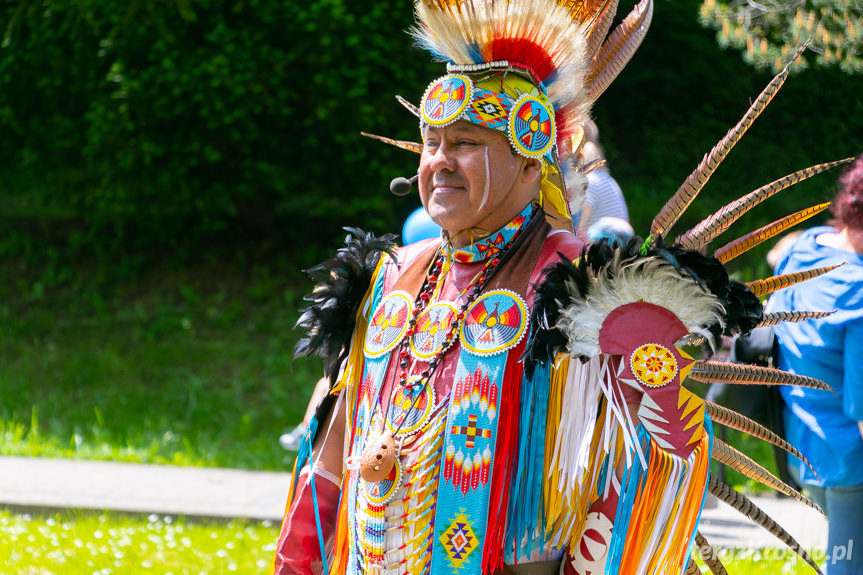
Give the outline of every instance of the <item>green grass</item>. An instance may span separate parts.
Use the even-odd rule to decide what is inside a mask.
[[[289,263],[269,266],[224,264],[215,260],[179,269],[149,269],[123,280],[121,271],[51,264],[50,256],[45,265],[28,265],[22,260],[0,261],[0,276],[13,280],[0,282],[0,454],[61,457],[258,469],[286,469],[290,462],[277,443],[278,435],[299,422],[321,369],[319,361],[290,361],[298,333],[293,330],[302,293],[310,288]]]
[[[812,575],[816,573],[806,562],[787,548],[743,549],[726,548],[718,551],[717,556],[730,575]],[[810,551],[810,554],[822,570],[824,566],[824,552],[820,550]],[[704,574],[710,572],[700,558],[695,560]]]
[[[232,521],[228,523],[196,523],[166,516],[135,517],[112,514],[90,515],[72,512],[50,515],[26,515],[0,511],[0,572],[5,574],[60,575],[131,573],[168,575],[219,573],[270,573],[279,527],[268,522]]]
[[[69,575],[88,574],[135,573],[168,575],[219,573],[270,573],[279,527],[269,522],[232,521],[227,523],[186,521],[182,518],[152,515],[147,518],[114,514],[86,514],[72,511],[46,515],[16,514],[0,510],[0,572],[10,574],[45,575],[58,574]],[[731,575],[809,575],[815,572],[803,561],[785,549],[770,548],[761,550],[739,549],[721,549],[718,556]],[[823,566],[823,552],[812,555]],[[703,571],[707,572],[701,561],[697,560]]]

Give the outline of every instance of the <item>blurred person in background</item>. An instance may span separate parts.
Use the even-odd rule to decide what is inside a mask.
[[[436,238],[440,237],[441,230],[440,226],[433,221],[424,208],[420,206],[408,216],[403,227],[402,236],[402,241],[403,245],[411,244],[425,239]]]
[[[776,275],[835,265],[844,265],[811,281],[802,282],[774,293],[770,302],[770,311],[812,310],[836,312],[826,317],[794,323],[786,322],[775,326],[780,369],[820,379],[829,384],[835,392],[784,386],[781,391],[785,404],[784,421],[788,441],[799,448],[812,464],[817,475],[797,458],[789,457],[789,471],[825,511],[829,522],[827,572],[831,575],[863,574],[863,462],[863,349],[863,156],[859,158],[840,178],[840,188],[831,205],[832,218],[827,225],[806,230],[780,257],[776,265]]]
[[[596,243],[603,239],[607,239],[610,245],[616,245],[625,246],[629,239],[633,237],[634,231],[629,222],[623,219],[609,216],[601,218],[589,227],[587,231],[587,240],[591,243]]]
[[[603,160],[602,164],[587,174],[588,184],[586,195],[578,226],[578,235],[583,239],[589,238],[589,230],[602,219],[608,217],[629,223],[629,216],[626,202],[620,187],[610,173],[603,148],[599,142],[599,133],[595,122],[589,120],[583,124],[584,128],[585,140],[581,152],[585,166],[593,162]]]
[[[790,232],[782,236],[768,252],[766,256],[766,260],[771,269],[775,269],[779,260],[789,249],[803,232],[802,230]]]

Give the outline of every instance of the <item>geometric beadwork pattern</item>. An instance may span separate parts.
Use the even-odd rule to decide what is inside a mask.
[[[512,105],[512,100],[505,95],[482,89],[477,89],[473,101],[468,109],[468,117],[474,123],[488,128],[493,129],[506,133],[508,126],[508,112]]]
[[[478,366],[473,372],[457,378],[451,394],[451,403],[448,423],[449,431],[447,435],[444,453],[443,484],[450,484],[455,491],[463,496],[467,496],[486,487],[490,479],[494,445],[493,439],[496,426],[498,386],[483,368]],[[506,356],[496,356],[504,360]],[[499,376],[501,369],[494,378]]]
[[[460,508],[458,513],[450,522],[448,527],[444,530],[439,539],[448,557],[453,573],[457,573],[462,568],[464,564],[478,547],[478,540],[472,528],[472,523],[466,513],[466,508]]]
[[[477,414],[470,414],[468,417],[468,426],[452,426],[451,433],[454,434],[466,435],[466,447],[470,449],[475,448],[475,438],[478,436],[484,438],[491,438],[491,430],[477,427]]]

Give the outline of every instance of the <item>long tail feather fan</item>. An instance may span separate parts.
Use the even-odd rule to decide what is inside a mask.
[[[819,575],[823,575],[816,563],[794,538],[773,519],[747,498],[726,484],[711,476],[709,479],[708,488],[711,494],[747,517],[776,537],[806,561]]]

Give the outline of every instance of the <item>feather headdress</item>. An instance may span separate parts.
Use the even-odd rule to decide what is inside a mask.
[[[418,43],[447,64],[450,72],[475,72],[489,70],[509,70],[525,74],[547,95],[556,114],[558,141],[579,132],[581,124],[587,119],[591,104],[622,69],[643,39],[652,15],[652,0],[643,0],[610,36],[606,38],[618,2],[609,0],[591,0],[580,2],[545,0],[466,0],[418,0],[415,5],[418,23],[413,32]]]
[[[448,74],[430,83],[418,108],[400,100],[427,125],[445,126],[462,119],[504,133],[517,154],[544,160],[541,193],[545,211],[553,218],[558,215],[570,220],[570,214],[582,209],[587,170],[578,159],[583,136],[582,123],[588,119],[591,106],[624,67],[645,37],[653,12],[652,0],[641,0],[612,33],[608,34],[618,4],[617,0],[562,1],[558,0],[415,0],[417,23],[411,32],[418,44],[447,65]],[[421,145],[369,136],[414,151],[421,151]]]

